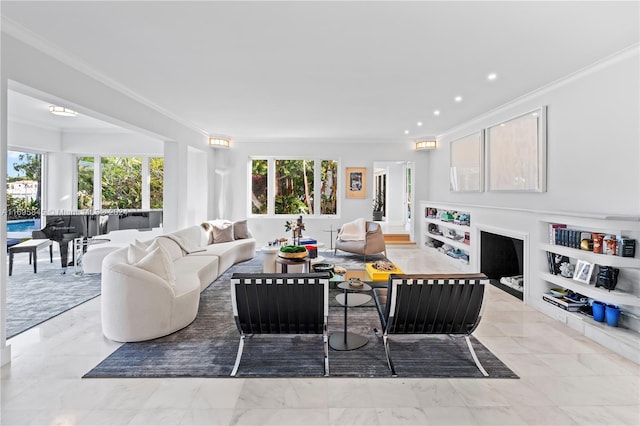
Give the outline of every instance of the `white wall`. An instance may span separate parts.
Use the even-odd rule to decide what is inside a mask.
[[[416,179],[424,180],[426,175],[426,156],[422,153],[415,153],[412,145],[405,142],[390,141],[386,143],[372,143],[368,141],[316,141],[293,140],[281,142],[266,141],[262,142],[236,142],[232,148],[216,157],[216,168],[229,170],[226,200],[229,206],[228,218],[237,219],[247,217],[248,209],[248,163],[250,156],[313,157],[324,159],[336,159],[340,161],[339,182],[342,198],[338,200],[340,215],[335,218],[319,218],[305,217],[306,235],[312,236],[330,247],[330,234],[324,231],[331,226],[335,229],[345,222],[361,217],[371,220],[372,215],[373,169],[373,161],[416,161]],[[284,224],[289,218],[282,217],[260,218],[249,218],[250,227],[260,246],[271,239],[285,235]],[[346,167],[367,167],[366,199],[344,199],[344,176]]]
[[[106,133],[80,132],[62,132],[62,145],[61,150],[68,153],[94,155],[105,155],[126,156],[135,155],[158,156],[164,155],[164,145],[161,140],[148,137],[140,134],[128,133],[118,133],[110,132]]]
[[[62,144],[60,131],[52,129],[47,129],[17,122],[8,121],[8,149],[26,152],[35,152],[39,153],[52,151],[56,152],[61,150]]]
[[[510,208],[514,207],[538,210],[567,211],[635,215],[640,214],[640,177],[638,164],[640,159],[639,55],[637,48],[587,71],[551,86],[465,125],[439,138],[438,149],[430,153],[428,194],[425,199]],[[449,191],[449,142],[465,135],[541,106],[548,105],[547,193],[453,193]],[[420,190],[421,181],[417,178],[416,185]]]
[[[77,209],[75,181],[76,161],[74,154],[55,152],[51,152],[46,155],[45,159],[43,179],[44,187],[42,192],[43,200],[42,206],[43,210],[52,214],[57,211],[61,214]]]

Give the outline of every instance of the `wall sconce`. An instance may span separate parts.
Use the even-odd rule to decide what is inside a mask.
[[[415,150],[430,150],[435,149],[437,148],[437,144],[436,140],[425,140],[423,141],[419,141],[415,142]]]
[[[217,148],[229,148],[230,146],[230,139],[218,137],[209,137],[208,143],[210,147]]]
[[[78,113],[70,109],[63,107],[54,105],[50,105],[49,110],[52,114],[62,116],[71,117],[76,116],[79,114]]]

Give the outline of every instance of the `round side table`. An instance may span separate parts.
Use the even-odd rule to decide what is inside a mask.
[[[263,273],[276,273],[276,262],[277,254],[279,250],[280,246],[263,246],[260,250],[264,253],[263,266]]]
[[[368,337],[352,333],[347,331],[348,318],[347,317],[347,311],[350,304],[348,297],[349,292],[371,291],[372,287],[364,282],[362,288],[353,288],[348,281],[337,284],[337,287],[344,290],[344,331],[342,332],[332,333],[329,339],[329,346],[333,349],[343,351],[354,350],[364,346],[368,343]]]

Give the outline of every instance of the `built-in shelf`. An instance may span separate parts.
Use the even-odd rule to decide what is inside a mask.
[[[550,243],[550,232],[556,225],[564,225],[566,229],[584,232],[608,234],[636,239],[640,238],[639,224],[636,218],[610,217],[586,217],[551,215],[540,219],[540,238],[538,246],[540,255],[540,271],[538,275],[539,283],[535,291],[537,300],[535,304],[540,310],[572,327],[592,339],[636,362],[640,362],[640,355],[637,350],[640,345],[640,337],[637,313],[640,306],[640,291],[638,279],[640,275],[640,257],[625,257],[596,253],[578,248]],[[592,317],[580,313],[567,311],[543,301],[541,296],[553,287],[561,287],[580,294],[588,298],[610,304],[619,305],[622,310],[621,325],[614,327],[594,321]],[[615,290],[609,290],[559,275],[550,274],[546,260],[548,253],[553,253],[569,258],[571,263],[582,261],[601,266],[619,268],[618,283]]]
[[[468,254],[469,249],[470,245],[466,244],[461,240],[455,240],[448,238],[443,235],[434,234],[427,232],[426,236],[428,237],[442,242],[464,251]]]
[[[542,273],[541,276],[545,281],[573,291],[587,297],[597,300],[602,300],[614,304],[640,307],[640,297],[632,294],[614,290],[610,291],[602,288],[597,288],[593,285],[588,285],[569,278],[549,273]]]
[[[637,348],[640,347],[640,334],[630,329],[619,327],[612,327],[603,322],[597,322],[590,316],[575,312],[571,312],[542,301],[539,307],[542,312],[562,322],[593,340],[629,359],[640,364],[640,353]]]
[[[640,259],[633,257],[625,257],[609,255],[594,253],[589,251],[577,249],[559,245],[542,243],[540,249],[573,258],[578,258],[594,264],[622,268],[636,268],[640,269]]]
[[[425,220],[427,222],[433,223],[439,226],[441,226],[452,229],[457,230],[464,232],[468,232],[470,229],[470,225],[465,225],[457,224],[453,222],[446,221],[442,221],[442,220],[430,217],[426,217]]]
[[[442,220],[438,217],[429,216],[425,213],[429,209],[437,209],[439,215],[446,211],[456,211],[460,213],[469,215],[469,213],[461,210],[440,205],[431,205],[422,203],[421,209],[425,214],[422,221],[423,247],[426,249],[432,249],[437,251],[448,258],[453,262],[469,267],[471,259],[471,246],[463,241],[465,234],[471,235],[471,228],[470,224],[463,224]],[[463,252],[466,256],[467,260],[452,257],[434,247],[429,244],[433,239]],[[459,239],[453,239],[446,236],[447,231],[452,231],[463,238]],[[443,234],[434,234],[429,231],[429,225],[436,225],[438,230]]]

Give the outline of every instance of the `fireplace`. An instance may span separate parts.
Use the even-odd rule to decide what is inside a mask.
[[[490,279],[491,283],[497,287],[522,300],[523,300],[524,284],[523,245],[523,240],[489,232],[481,231],[480,252],[480,270]]]

